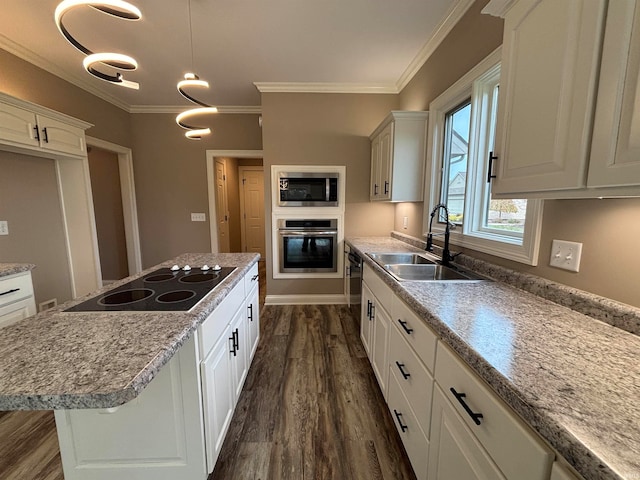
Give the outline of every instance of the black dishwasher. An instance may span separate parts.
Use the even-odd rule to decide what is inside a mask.
[[[347,283],[348,289],[347,299],[352,315],[356,318],[356,323],[360,328],[360,322],[362,283],[362,260],[359,255],[352,251],[348,253],[348,271],[349,279]]]

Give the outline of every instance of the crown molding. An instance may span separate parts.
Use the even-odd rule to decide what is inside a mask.
[[[58,77],[123,110],[129,112],[129,105],[115,97],[96,88],[92,84],[66,72],[55,64],[21,45],[16,43],[0,33],[0,48],[17,57]]]
[[[444,19],[437,27],[434,35],[432,35],[397,81],[396,88],[397,92],[401,92],[427,61],[450,32],[476,0],[460,0],[453,5]]]
[[[261,93],[353,93],[376,94],[395,94],[399,93],[395,85],[391,84],[346,83],[293,82],[254,82],[254,84]]]
[[[136,114],[142,113],[153,114],[162,114],[164,113],[177,114],[194,107],[189,105],[178,106],[176,105],[133,105],[128,108],[129,113]],[[262,114],[262,106],[216,106],[219,114]]]

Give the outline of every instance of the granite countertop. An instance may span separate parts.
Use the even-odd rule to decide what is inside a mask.
[[[578,471],[588,480],[619,479],[640,480],[640,346],[639,336],[499,281],[472,283],[420,282],[397,282],[364,253],[422,251],[394,238],[367,237],[347,239],[347,243],[360,253],[367,264],[451,347],[485,380],[487,384]],[[640,318],[640,309],[619,305],[629,318],[629,311]]]
[[[24,272],[29,271],[35,268],[35,264],[15,263],[0,263],[0,278],[11,275]]]
[[[126,403],[138,395],[181,346],[258,260],[260,255],[252,253],[233,254],[185,254],[112,284],[84,297],[66,303],[4,328],[0,337],[0,410],[26,410],[92,408],[110,408]],[[64,312],[63,310],[159,268],[172,266],[173,264],[199,266],[206,264],[237,267],[229,276],[189,312]]]

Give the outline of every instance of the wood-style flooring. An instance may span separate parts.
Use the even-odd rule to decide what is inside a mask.
[[[355,321],[346,306],[307,305],[303,306],[267,306],[261,313],[261,340],[215,469],[208,480],[246,479],[259,480],[338,480],[411,479],[415,478],[359,338]]]
[[[346,306],[308,306],[266,306],[261,311],[261,340],[215,469],[208,480],[326,480],[388,480],[392,479],[413,480],[414,476],[360,341],[354,319]],[[0,412],[0,480],[63,480],[62,469],[53,413],[49,411],[19,412]]]

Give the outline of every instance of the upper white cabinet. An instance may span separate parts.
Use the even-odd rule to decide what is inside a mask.
[[[419,111],[415,112],[392,111],[383,121],[370,136],[371,142],[371,167],[370,200],[375,201],[409,202],[414,201],[423,201],[423,178],[426,143],[426,132],[428,112]]]
[[[599,54],[605,15],[606,0],[517,0],[511,4],[504,14],[505,19],[499,102],[499,114],[496,134],[494,171],[497,175],[492,190],[493,194],[508,194],[582,188],[585,184],[586,166],[589,153],[591,125],[599,67]]]
[[[561,198],[611,196],[640,194],[640,159],[640,123],[637,99],[640,46],[633,44],[638,42],[638,14],[635,0],[608,2],[604,0],[492,0],[483,11],[505,19],[498,120],[496,133],[493,194],[497,197]]]
[[[24,147],[41,154],[48,152],[77,156],[86,156],[85,131],[91,125],[86,123],[30,103],[0,93],[0,144],[17,147]]]
[[[604,40],[601,72],[596,107],[591,155],[588,176],[588,187],[628,186],[640,184],[640,6],[636,0],[615,0],[609,9]]]

